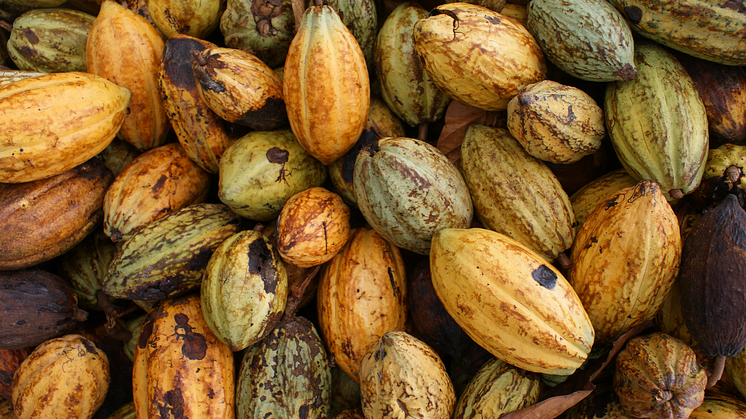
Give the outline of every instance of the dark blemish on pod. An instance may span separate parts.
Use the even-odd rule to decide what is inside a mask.
[[[151,335],[153,330],[153,323],[152,319],[146,319],[141,327],[141,330],[139,334],[138,340],[138,344],[137,344],[140,349],[145,349],[147,342]]]
[[[642,11],[639,7],[635,6],[628,6],[624,8],[624,12],[627,17],[631,23],[635,24],[639,24],[642,19]]]
[[[182,313],[178,313],[173,317],[176,324],[174,328],[176,336],[183,338],[182,354],[192,360],[202,360],[206,356],[207,346],[206,340],[202,334],[193,332],[192,327],[188,324],[189,320],[188,316]],[[183,330],[183,333],[179,333],[179,330]]]
[[[84,338],[85,339],[81,339],[81,342],[83,346],[87,352],[92,354],[96,354],[98,353],[96,348],[94,344],[89,340]]]
[[[186,419],[185,412],[185,402],[180,388],[167,391],[163,396],[163,404],[159,404],[157,407],[160,417],[170,417]]]
[[[545,265],[541,265],[531,273],[534,280],[544,287],[550,290],[554,288],[556,284],[557,277],[556,273],[549,268]]]
[[[278,284],[278,278],[271,252],[263,238],[258,238],[249,245],[249,250],[248,255],[249,263],[248,270],[251,275],[260,275],[264,284],[264,292],[274,294]]]

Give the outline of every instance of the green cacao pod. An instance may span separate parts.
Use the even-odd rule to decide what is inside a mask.
[[[86,72],[86,43],[89,30],[94,21],[95,17],[87,13],[75,10],[58,8],[35,9],[21,15],[14,21],[8,42],[8,54],[18,69],[23,70],[49,73],[75,71]]]
[[[289,322],[278,326],[263,340],[248,348],[245,352],[241,363],[237,382],[236,411],[238,418],[259,417],[266,419],[283,419],[292,418],[325,419],[329,408],[331,389],[331,372],[328,358],[322,342],[313,324],[303,317],[296,317]]]
[[[549,261],[553,261],[559,253],[571,247],[575,233],[575,217],[569,198],[552,172],[543,162],[530,155],[506,129],[475,124],[469,127],[461,147],[461,164],[463,175],[479,218],[486,228],[506,235],[523,244]]]
[[[144,323],[146,315],[144,314],[127,321],[125,329],[131,333],[131,338],[126,342],[124,344],[123,350],[125,354],[133,363],[137,344],[140,332]]]
[[[271,2],[264,2],[253,0],[227,0],[226,9],[221,16],[220,27],[226,46],[246,51],[250,51],[267,65],[274,68],[283,64],[294,35],[294,18],[291,0],[286,0]]]
[[[623,15],[605,0],[568,0],[561,3],[545,0],[530,1],[527,8],[527,28],[534,37],[548,59],[563,71],[580,79],[597,82],[624,81],[631,80],[635,77],[636,69],[633,57],[634,43],[631,31]]]
[[[746,169],[746,146],[742,145],[728,143],[720,146],[714,149],[710,149],[708,153],[703,175],[703,180],[718,178],[722,178],[732,186],[736,186],[742,190],[746,191],[746,177],[742,175]]]
[[[120,407],[109,416],[105,419],[136,419],[136,411],[134,406],[134,402],[130,402]]]
[[[342,22],[350,31],[350,32],[357,41],[360,47],[368,67],[372,68],[372,62],[373,50],[379,28],[378,21],[378,15],[376,2],[372,0],[330,0],[326,3],[339,15]],[[308,1],[309,6],[313,4],[313,1]]]
[[[628,82],[612,82],[607,85],[605,97],[605,114],[606,126],[615,151],[623,167],[637,180],[652,179],[659,183],[667,199],[679,199],[694,190],[700,183],[709,146],[708,125],[705,108],[687,72],[674,55],[658,45],[644,44],[635,48],[636,77]]]
[[[233,352],[238,352],[263,339],[277,326],[284,312],[288,294],[288,280],[284,265],[279,255],[269,239],[259,232],[249,230],[239,232],[223,241],[212,255],[203,275],[200,295],[203,314],[208,325],[218,338],[229,346]]]
[[[111,262],[102,288],[106,294],[118,298],[134,300],[159,300],[199,288],[204,271],[215,249],[226,239],[238,231],[239,216],[234,213],[225,205],[206,203],[189,205],[149,224],[134,234],[122,247]]]
[[[464,180],[456,168],[442,152],[426,142],[406,137],[390,137],[380,140],[376,146],[368,148],[357,156],[353,177],[354,192],[358,206],[364,217],[379,234],[399,247],[423,255],[428,254],[433,233],[443,228],[467,228],[472,222],[473,206]]]
[[[308,188],[321,185],[328,177],[327,168],[303,149],[290,130],[277,130],[273,131],[254,131],[240,138],[227,149],[220,161],[218,196],[220,200],[238,214],[249,219],[259,221],[268,221],[278,216],[283,206],[291,196]]]
[[[118,250],[118,246],[102,234],[98,232],[88,235],[78,244],[62,256],[59,264],[58,275],[69,282],[78,296],[78,305],[85,309],[102,310],[97,293],[101,289],[101,285],[105,280],[109,264]]]

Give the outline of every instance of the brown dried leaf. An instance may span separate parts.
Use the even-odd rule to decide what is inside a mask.
[[[444,118],[444,126],[437,141],[437,148],[445,154],[452,163],[456,164],[460,158],[460,146],[464,139],[468,127],[473,124],[477,124],[491,126],[505,126],[506,122],[506,112],[490,112],[463,104],[452,99],[447,109]]]

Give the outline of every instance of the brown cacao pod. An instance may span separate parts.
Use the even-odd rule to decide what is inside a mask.
[[[89,31],[86,48],[86,63],[88,72],[105,78],[130,90],[131,98],[127,115],[117,135],[140,150],[147,150],[163,144],[171,127],[158,90],[158,70],[161,60],[164,44],[159,33],[145,18],[113,1],[103,1],[100,11]]]
[[[15,372],[23,361],[32,351],[34,347],[26,347],[28,348],[12,349],[0,349],[0,398],[10,401],[12,392],[12,382]],[[4,418],[1,414],[0,418]]]
[[[201,202],[206,198],[210,185],[210,176],[189,157],[179,143],[171,143],[153,148],[139,155],[116,177],[106,193],[103,203],[104,218],[103,223],[104,232],[115,242],[126,241],[138,230],[157,219],[187,206]]]
[[[0,270],[8,270],[26,268],[51,259],[68,251],[76,245],[95,228],[99,226],[103,216],[103,201],[105,193],[114,177],[101,160],[92,159],[87,162],[54,177],[21,184],[0,184]]]
[[[683,419],[688,418],[692,410],[701,405],[705,395],[704,391],[707,383],[707,373],[697,362],[695,354],[683,341],[659,332],[636,337],[628,341],[625,347],[617,356],[614,378],[614,390],[624,411],[631,416],[638,417]]]
[[[56,418],[65,419],[69,418],[90,419],[103,404],[111,381],[108,356],[89,340],[79,334],[70,334],[43,342],[27,357],[16,372],[13,382],[13,396],[12,400],[15,414],[18,419],[43,418]]]
[[[147,315],[138,339],[133,370],[133,398],[138,419],[151,419],[171,417],[230,419],[234,417],[235,395],[233,354],[228,346],[221,342],[209,329],[202,314],[199,295],[193,294],[183,297],[164,300]]]
[[[317,295],[317,309],[322,336],[336,363],[352,378],[359,382],[360,363],[368,347],[387,332],[395,330],[404,330],[407,310],[406,303],[405,267],[399,250],[374,230],[358,228],[352,230],[345,247],[324,265]]]

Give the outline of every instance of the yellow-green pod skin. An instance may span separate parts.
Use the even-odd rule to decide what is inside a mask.
[[[617,155],[622,165],[635,180],[652,179],[661,184],[661,189],[668,200],[678,199],[691,192],[698,186],[702,177],[709,146],[708,122],[705,108],[686,70],[673,55],[662,47],[654,44],[636,46],[635,57],[637,72],[635,79],[625,82],[614,82],[607,85],[604,110],[607,130]]]
[[[230,347],[233,352],[242,350],[262,339],[276,327],[284,312],[288,293],[288,279],[284,265],[269,239],[260,232],[246,230],[235,234],[227,239],[215,250],[206,268],[201,287],[201,304],[206,323],[216,336]]]
[[[734,357],[727,359],[725,369],[728,377],[742,396],[746,397],[746,350],[742,350],[739,354]]]
[[[639,0],[610,0],[609,2],[624,14],[632,29],[641,35],[669,47],[699,58],[722,64],[740,66],[746,65],[746,14],[743,9],[743,2],[739,1],[734,2],[725,0],[682,0],[674,2]]]
[[[423,69],[416,52],[412,34],[415,23],[427,16],[427,11],[415,2],[408,2],[397,6],[385,20],[378,34],[373,51],[373,59],[376,73],[380,82],[381,96],[386,104],[398,117],[411,126],[416,126],[422,123],[434,122],[442,117],[450,100],[448,96],[439,90],[428,73]]]
[[[328,178],[328,170],[322,163],[313,157],[300,145],[291,131],[287,130],[254,131],[242,137],[228,147],[221,158],[219,166],[219,175],[218,198],[236,213],[248,219],[259,221],[268,221],[277,217],[288,199],[295,194],[311,187],[320,185]]]
[[[561,273],[537,254],[508,236],[487,229],[471,228],[467,229],[444,229],[434,233],[430,255],[431,278],[436,292],[448,313],[476,343],[507,363],[528,371],[556,375],[570,375],[586,360],[594,341],[594,331],[590,320],[577,294]]]
[[[746,419],[746,403],[741,401],[731,400],[708,399],[706,398],[700,406],[692,411],[689,417],[691,419]]]
[[[746,146],[730,143],[726,143],[715,149],[710,149],[707,158],[703,175],[703,179],[719,178],[725,176],[729,167],[734,166],[740,170],[738,181],[734,184],[746,192],[746,177],[742,175],[746,167]]]

